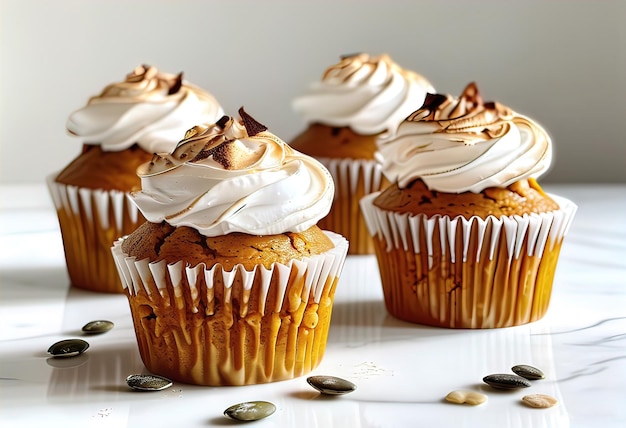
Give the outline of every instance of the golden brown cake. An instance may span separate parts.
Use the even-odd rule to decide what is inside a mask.
[[[288,264],[290,260],[308,258],[331,250],[334,246],[331,240],[315,225],[301,232],[287,232],[275,235],[258,236],[235,232],[225,235],[210,237],[204,236],[194,228],[185,226],[173,227],[166,222],[158,223],[146,222],[124,240],[122,247],[124,253],[139,260],[147,259],[151,262],[165,261],[168,265],[183,260],[193,268],[202,262],[208,269],[219,263],[225,270],[231,270],[237,265],[241,265],[249,271],[259,264],[270,270],[273,263]]]
[[[348,127],[337,127],[329,126],[318,123],[314,123],[309,125],[307,129],[296,137],[289,145],[300,151],[305,152],[311,156],[324,158],[339,158],[360,159],[373,160],[376,149],[376,144],[379,134],[363,135],[355,132]]]
[[[317,159],[328,168],[336,183],[335,198],[329,215],[319,222],[321,228],[335,231],[345,236],[350,242],[350,254],[373,254],[373,245],[360,211],[359,202],[363,196],[386,187],[388,184],[374,159],[377,138],[385,134],[391,134],[403,119],[422,104],[427,91],[433,91],[431,85],[421,76],[398,66],[386,55],[372,57],[364,53],[343,57],[340,62],[328,68],[319,82],[312,86],[310,92],[294,100],[294,109],[307,121],[307,128],[289,143],[292,147]]]
[[[400,190],[397,183],[388,187],[373,201],[375,205],[383,210],[409,214],[418,213],[431,217],[436,215],[454,217],[461,216],[466,219],[477,217],[484,219],[491,215],[499,218],[503,216],[528,215],[535,213],[549,212],[560,209],[558,205],[549,195],[547,195],[534,179],[523,179],[504,188],[492,187],[484,189],[481,193],[466,192],[455,194],[430,190],[421,179],[416,179]]]
[[[67,123],[68,133],[84,139],[82,152],[60,172],[49,177],[48,186],[57,210],[70,282],[74,286],[91,291],[121,293],[122,287],[109,249],[116,239],[130,233],[145,220],[134,205],[128,202],[128,193],[141,187],[136,171],[138,167],[151,159],[154,151],[172,150],[183,132],[199,121],[213,121],[222,115],[222,109],[211,95],[183,81],[182,74],[174,75],[159,72],[155,67],[139,66],[122,81],[109,85],[97,96],[91,98],[86,106],[71,114]]]
[[[55,203],[65,251],[66,264],[72,286],[97,292],[122,293],[122,287],[110,253],[111,243],[121,236],[131,233],[144,219],[138,211],[126,198],[127,193],[140,187],[140,180],[136,172],[138,166],[153,157],[135,144],[130,148],[115,152],[103,151],[99,145],[83,145],[83,152],[56,176],[50,178],[48,184]]]
[[[160,154],[139,169],[143,188],[131,196],[148,221],[127,237],[117,241],[112,249],[129,302],[142,361],[151,372],[182,382],[203,385],[246,385],[289,379],[310,372],[321,362],[326,346],[335,290],[348,248],[348,242],[338,234],[320,230],[316,224],[330,209],[334,187],[329,172],[315,160],[294,150],[240,109],[241,121],[225,116],[215,124],[191,128],[172,154]]]
[[[371,233],[374,239],[386,306],[391,315],[410,322],[453,328],[493,328],[520,325],[541,319],[548,309],[555,270],[562,242],[576,209],[575,205],[566,199],[545,193],[534,179],[549,167],[551,160],[551,141],[539,125],[499,104],[483,102],[475,85],[471,83],[459,98],[437,94],[428,95],[424,105],[401,124],[395,137],[379,141],[378,154],[384,173],[393,184],[385,190],[365,197],[361,203]]]
[[[84,144],[82,153],[68,165],[54,178],[55,182],[68,185],[92,189],[113,190],[128,192],[140,189],[140,179],[136,172],[138,167],[152,158],[152,153],[148,153],[136,144],[127,149],[116,151],[103,151],[99,145],[90,145]]]

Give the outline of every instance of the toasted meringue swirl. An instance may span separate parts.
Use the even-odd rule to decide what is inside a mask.
[[[435,92],[430,83],[423,77],[416,73],[402,68],[390,59],[389,55],[371,56],[362,53],[343,58],[340,62],[326,70],[320,82],[315,82],[311,85],[309,93],[293,100],[293,108],[309,123],[319,123],[331,126],[349,127],[354,131],[363,135],[373,135],[385,132],[393,133],[400,122],[422,105],[427,92]]]
[[[416,179],[422,179],[430,190],[452,193],[471,192],[478,193],[489,187],[506,187],[519,180],[538,177],[547,171],[550,166],[552,154],[551,140],[545,130],[535,122],[496,102],[483,102],[475,83],[470,83],[459,98],[437,94],[429,94],[423,106],[408,117],[399,127],[396,137],[380,140],[376,155],[386,177],[403,188]]]
[[[206,236],[217,236],[235,232],[257,235],[266,235],[303,231],[314,225],[329,212],[334,193],[334,185],[330,174],[318,161],[293,149],[272,133],[262,130],[250,136],[243,122],[225,116],[215,124],[192,127],[171,154],[156,154],[152,162],[142,165],[138,170],[142,183],[142,190],[130,195],[148,221],[154,222],[166,221],[174,226],[191,226]]]
[[[213,122],[223,115],[223,110],[215,98],[205,91],[182,80],[182,74],[176,75],[159,72],[155,67],[144,65],[136,68],[121,82],[111,84],[105,87],[99,96],[91,97],[86,106],[72,113],[67,122],[67,129],[69,133],[83,138],[86,144],[100,144],[104,151],[119,151],[127,149],[136,143],[147,152],[170,152],[185,131],[197,123]]]

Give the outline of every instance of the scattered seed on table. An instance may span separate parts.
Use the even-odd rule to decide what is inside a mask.
[[[134,374],[136,375],[131,375],[126,378],[126,382],[131,388],[142,391],[159,391],[168,388],[173,384],[171,380],[161,376],[145,374]]]
[[[522,377],[517,375],[507,374],[493,374],[484,377],[483,381],[494,388],[503,389],[514,389],[530,387],[531,385],[530,381]]]
[[[65,339],[67,340],[62,340],[51,345],[47,352],[55,357],[73,357],[81,354],[86,351],[89,347],[89,343],[81,339]]]
[[[87,323],[82,327],[82,331],[88,334],[98,334],[106,332],[110,330],[114,327],[114,323],[110,321],[106,320],[96,320]]]
[[[517,365],[512,367],[512,371],[516,374],[527,379],[531,380],[535,380],[544,379],[545,377],[544,373],[539,369],[529,365]]]
[[[327,395],[340,395],[352,392],[356,390],[356,385],[349,381],[338,377],[319,375],[317,376],[311,376],[307,378],[307,381],[310,385],[321,393]]]
[[[445,397],[446,401],[457,404],[463,404],[478,405],[483,403],[487,401],[487,396],[481,393],[476,392],[472,391],[456,390],[451,392]]]
[[[557,399],[551,396],[544,394],[533,394],[522,397],[522,401],[527,405],[534,408],[549,408],[554,406],[558,403]]]
[[[262,401],[252,401],[250,402],[245,402],[236,404],[229,407],[224,411],[224,415],[236,420],[245,421],[253,421],[265,418],[273,414],[276,410],[276,406],[270,402]]]

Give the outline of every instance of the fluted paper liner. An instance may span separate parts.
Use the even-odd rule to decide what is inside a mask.
[[[172,264],[135,259],[124,254],[121,248],[123,238],[113,245],[112,251],[130,306],[140,353],[145,366],[153,373],[183,382],[201,385],[242,385],[263,383],[294,378],[308,373],[321,362],[326,345],[336,285],[347,254],[348,241],[338,234],[326,232],[335,244],[334,248],[320,255],[301,260],[293,260],[286,264],[274,263],[269,269],[259,264],[249,271],[240,263],[228,272],[219,263],[208,269],[203,263],[193,267],[185,265],[182,261]]]
[[[316,158],[328,169],[335,183],[335,194],[333,204],[329,214],[317,223],[321,229],[334,231],[344,236],[350,243],[349,254],[374,254],[373,242],[361,213],[359,203],[360,199],[366,195],[379,190],[388,183],[383,175],[379,164],[373,160],[363,159],[328,158]]]
[[[383,210],[373,204],[379,192],[363,197],[361,206],[369,230],[374,239],[386,306],[389,312],[398,318],[411,322],[453,328],[495,328],[525,324],[542,318],[547,310],[551,294],[553,278],[562,242],[569,228],[577,207],[567,199],[550,195],[560,206],[559,210],[537,214],[465,219],[461,217],[412,215]]]
[[[137,208],[128,198],[127,193],[121,191],[84,188],[55,182],[56,173],[47,178],[48,188],[57,212],[63,242],[68,273],[72,285],[85,289],[99,292],[122,293],[122,287],[110,250],[114,241],[130,233],[145,220]]]

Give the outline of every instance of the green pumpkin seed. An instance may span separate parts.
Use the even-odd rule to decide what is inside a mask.
[[[83,340],[79,339],[65,339],[67,340],[62,340],[51,345],[47,352],[55,357],[74,357],[81,354],[86,351],[89,347],[89,343]]]
[[[273,414],[276,410],[276,406],[270,402],[262,401],[252,401],[250,402],[245,402],[233,405],[229,407],[224,411],[224,415],[236,420],[245,421],[249,421],[260,420]]]
[[[545,377],[544,373],[539,369],[529,365],[517,365],[512,367],[512,371],[516,374],[530,380],[535,380],[544,379]]]
[[[106,332],[110,330],[114,327],[114,323],[110,321],[106,320],[96,320],[86,323],[82,328],[82,332],[89,334],[98,334]]]
[[[153,375],[135,374],[127,377],[126,381],[129,386],[134,389],[142,391],[159,391],[168,388],[173,385],[172,381],[164,377]]]
[[[356,385],[349,381],[338,377],[318,375],[319,376],[312,376],[307,378],[307,382],[321,393],[327,395],[340,395],[352,392],[356,389]]]

